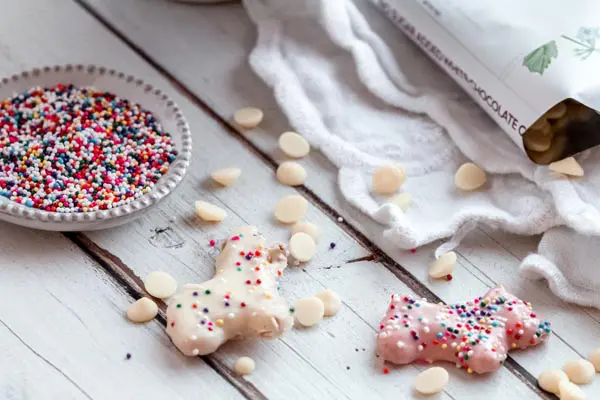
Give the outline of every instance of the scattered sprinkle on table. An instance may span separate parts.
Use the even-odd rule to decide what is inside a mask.
[[[197,215],[202,219],[209,222],[220,222],[224,220],[227,216],[227,212],[223,209],[217,206],[207,202],[203,201],[195,201],[195,210]]]
[[[329,244],[329,248],[332,249],[334,249],[336,247],[336,243],[332,242]]]
[[[211,175],[211,178],[216,182],[225,187],[231,186],[237,181],[241,174],[241,169],[231,167],[233,168],[226,168],[214,171]]]
[[[460,189],[466,191],[473,191],[479,188],[485,184],[486,180],[486,174],[481,168],[474,164],[469,162],[461,165],[458,169],[455,175],[454,181],[456,186]]]
[[[162,299],[170,297],[176,292],[177,288],[177,283],[175,279],[169,274],[165,272],[159,271],[151,272],[144,281],[144,285],[147,292],[154,297]]]
[[[130,360],[132,356],[131,353],[126,353],[126,360]]]
[[[85,212],[109,209],[128,203],[150,191],[157,182],[168,170],[169,164],[176,159],[177,153],[172,137],[165,132],[153,114],[137,105],[108,92],[99,91],[93,88],[59,84],[52,87],[43,88],[37,87],[0,102],[0,195],[25,206],[52,212]]]
[[[310,150],[310,146],[306,139],[299,134],[295,132],[284,132],[280,137],[278,141],[279,145],[281,149],[287,156],[295,158],[301,158],[307,155]]]
[[[236,111],[234,115],[234,121],[240,126],[247,129],[251,129],[255,128],[262,122],[264,115],[263,111],[261,109],[254,107],[245,107]]]
[[[287,224],[294,223],[302,219],[305,215],[307,211],[308,203],[306,199],[298,195],[291,195],[285,197],[278,202],[275,208],[274,214],[277,220]]]
[[[129,320],[136,323],[140,323],[147,322],[155,318],[158,313],[158,307],[156,303],[147,297],[144,297],[137,300],[137,301],[130,305],[127,311],[127,316]]]
[[[250,374],[254,371],[255,367],[255,362],[252,358],[248,357],[241,357],[236,361],[235,365],[235,369],[238,374],[242,375],[246,375]]]
[[[307,175],[305,169],[298,163],[294,161],[285,161],[277,168],[276,175],[280,183],[285,185],[292,186],[297,186],[302,185],[305,181]]]

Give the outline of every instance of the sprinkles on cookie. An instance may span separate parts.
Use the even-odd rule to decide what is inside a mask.
[[[44,88],[37,87],[0,102],[0,195],[25,206],[51,212],[85,212],[110,209],[130,202],[148,192],[167,171],[177,154],[173,140],[163,129],[152,113],[111,93],[99,91],[90,87],[79,88],[72,85],[58,85]]]

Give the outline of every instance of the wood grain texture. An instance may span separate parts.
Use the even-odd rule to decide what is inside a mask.
[[[335,398],[410,396],[412,383],[420,367],[414,366],[403,368],[391,379],[381,374],[373,353],[375,327],[380,317],[374,310],[378,304],[384,311],[390,291],[411,292],[402,282],[398,281],[390,271],[378,264],[363,262],[352,263],[347,276],[336,281],[334,273],[344,270],[343,261],[368,255],[365,248],[359,245],[316,208],[312,207],[308,217],[321,226],[327,239],[339,243],[334,252],[323,251],[305,272],[301,269],[291,269],[285,281],[284,294],[293,298],[313,294],[328,284],[354,302],[349,302],[339,316],[323,323],[321,329],[300,330],[274,342],[238,342],[227,346],[215,356],[225,365],[232,365],[236,357],[242,354],[250,354],[259,361],[259,369],[247,380],[268,397]],[[183,98],[176,98],[190,119],[193,129],[198,132],[195,159],[195,171],[180,190],[156,212],[129,226],[88,236],[114,257],[130,267],[139,276],[161,267],[170,270],[181,282],[205,279],[210,276],[214,254],[208,254],[207,242],[210,237],[223,237],[229,227],[245,222],[259,223],[270,237],[285,239],[288,230],[272,223],[271,210],[277,198],[294,190],[278,185],[274,179],[271,166],[258,162],[256,157],[212,120]],[[96,26],[80,9],[74,10],[59,1],[42,10],[45,19],[39,21],[41,37],[32,37],[33,33],[26,32],[30,40],[50,44],[54,62],[95,62],[123,69],[167,87],[167,83],[115,38]],[[492,376],[470,379],[462,373],[452,370],[454,379],[443,398],[463,398],[474,389],[492,399],[499,386],[514,398],[531,398],[532,392],[513,375],[504,370]],[[207,172],[232,160],[244,166],[248,178],[230,189],[220,191],[204,187],[202,181]],[[199,198],[219,203],[230,211],[229,223],[216,227],[202,226],[193,218],[191,203]],[[45,30],[48,18],[55,27],[70,21],[70,32]],[[17,62],[27,66],[37,63],[35,59],[21,55]]]
[[[128,322],[123,312],[131,302],[131,297],[71,242],[59,234],[38,232],[0,223],[0,292],[2,296],[0,303],[0,398],[9,400],[26,399],[59,399],[154,398],[187,399],[199,393],[215,398],[243,399],[239,392],[200,359],[189,359],[173,351],[169,340],[164,337],[161,325],[155,322],[140,326]],[[125,360],[128,352],[133,356],[130,360]]]
[[[253,45],[254,37],[253,28],[241,8],[235,5],[197,8],[189,7],[174,7],[161,2],[87,0],[94,10],[109,24],[129,40],[133,46],[158,63],[226,121],[238,107],[250,104],[259,106],[266,110],[267,118],[261,129],[243,136],[276,162],[283,160],[283,156],[276,147],[276,135],[290,128],[274,103],[271,94],[254,76],[248,67],[245,59]],[[309,179],[306,186],[372,240],[396,262],[402,265],[436,294],[446,301],[455,301],[465,296],[478,295],[495,283],[503,283],[535,304],[541,313],[552,319],[555,329],[555,338],[543,349],[514,354],[515,359],[535,376],[548,366],[558,367],[566,361],[584,355],[596,345],[599,332],[598,312],[566,304],[553,296],[544,283],[523,281],[517,274],[517,267],[523,256],[535,250],[537,239],[520,238],[495,232],[482,228],[473,233],[459,249],[461,258],[455,281],[451,285],[428,282],[425,267],[431,259],[431,247],[422,249],[416,257],[401,253],[379,237],[381,227],[348,206],[340,196],[335,185],[336,172],[320,154],[314,152],[303,162],[309,173]],[[383,36],[389,37],[397,32],[385,20],[376,24]],[[361,4],[361,8],[372,18],[380,18],[377,13]],[[592,393],[600,389],[596,384],[585,389]],[[173,38],[177,38],[175,45],[166,45]],[[205,58],[206,54],[212,55],[209,63]]]

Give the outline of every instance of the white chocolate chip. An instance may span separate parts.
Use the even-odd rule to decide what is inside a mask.
[[[252,129],[258,126],[262,121],[264,115],[262,110],[258,108],[252,107],[246,107],[236,111],[234,115],[234,121],[243,128]]]
[[[227,187],[230,186],[237,181],[241,174],[241,169],[237,168],[227,168],[214,171],[211,175],[212,179],[223,186]]]
[[[144,297],[137,300],[137,301],[130,305],[127,311],[127,316],[130,321],[138,323],[147,322],[155,318],[158,313],[158,307],[156,303],[147,297]]]
[[[568,157],[559,161],[553,162],[548,165],[549,169],[555,172],[560,173],[567,175],[580,177],[584,175],[584,170],[576,160],[572,157]]]
[[[202,219],[206,221],[213,222],[221,222],[228,216],[225,210],[219,207],[204,201],[195,201],[195,210],[198,216]]]
[[[415,390],[420,393],[426,395],[435,394],[441,392],[449,380],[449,374],[444,368],[440,367],[432,367],[422,372],[416,377],[415,382]]]
[[[307,211],[308,203],[306,199],[301,196],[297,195],[292,195],[285,197],[278,202],[275,208],[274,214],[277,219],[278,220],[283,223],[293,223],[298,221],[304,217]]]
[[[319,322],[323,318],[324,314],[324,304],[319,298],[315,297],[309,298],[304,298],[297,301],[295,305],[295,311],[294,313],[295,317],[301,325],[308,327],[312,326]]]
[[[327,289],[316,294],[316,296],[322,301],[324,305],[324,316],[328,317],[333,316],[340,310],[342,302],[340,296],[335,292],[331,289]]]
[[[154,297],[162,299],[170,297],[176,292],[177,288],[177,283],[175,279],[169,274],[165,272],[160,271],[156,271],[149,274],[144,281],[144,285],[147,292]]]
[[[596,371],[594,365],[590,361],[583,359],[578,360],[570,361],[563,366],[563,370],[566,374],[570,381],[578,385],[586,384],[590,383],[595,375]]]
[[[592,352],[588,358],[588,359],[594,366],[597,372],[600,372],[600,348],[597,348]]]
[[[568,381],[561,381],[559,385],[559,396],[560,400],[585,400],[586,396],[584,392],[576,385]]]
[[[455,265],[457,261],[457,257],[455,252],[451,251],[446,253],[441,256],[430,265],[429,271],[429,275],[433,278],[437,279],[451,275],[454,270]]]
[[[305,262],[309,261],[313,257],[316,252],[316,245],[314,239],[309,235],[303,232],[295,233],[290,239],[289,244],[289,249],[290,253],[296,260],[301,262]]]
[[[406,179],[405,173],[403,167],[398,165],[387,165],[374,170],[372,177],[372,182],[375,193],[382,195],[391,194],[397,192]]]
[[[277,169],[276,175],[280,183],[290,186],[295,186],[302,185],[305,181],[307,175],[305,170],[299,163],[292,161],[283,162]]]
[[[300,221],[293,225],[291,232],[292,236],[297,233],[302,232],[306,233],[313,238],[316,243],[320,235],[320,231],[318,227],[314,223],[308,222],[304,222]]]
[[[559,392],[559,384],[564,381],[569,381],[569,379],[565,372],[561,370],[546,370],[539,376],[538,381],[539,386],[544,390],[551,393],[558,394]]]
[[[279,138],[279,146],[284,153],[290,157],[296,158],[300,158],[306,156],[310,150],[310,146],[308,142],[299,134],[295,132],[284,132]]]
[[[254,371],[255,367],[255,362],[252,358],[248,357],[239,357],[235,364],[235,369],[238,374],[242,375],[246,375],[250,374]]]
[[[454,181],[456,186],[460,189],[467,191],[472,191],[477,189],[484,185],[486,181],[486,174],[481,168],[474,164],[469,162],[464,164],[459,167],[455,175]]]
[[[396,205],[397,206],[403,211],[405,211],[409,208],[412,203],[412,196],[408,193],[404,192],[395,195],[389,198],[388,201],[389,202]]]

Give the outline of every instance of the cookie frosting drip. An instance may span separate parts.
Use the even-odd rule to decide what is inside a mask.
[[[213,279],[200,284],[191,284],[185,285],[182,292],[171,299],[167,311],[167,333],[182,353],[191,356],[211,354],[229,339],[251,337],[276,338],[293,326],[293,316],[286,302],[278,293],[278,279],[282,274],[287,265],[287,250],[283,244],[266,247],[265,238],[257,232],[255,227],[248,226],[233,230],[216,259],[216,273]]]
[[[409,296],[392,295],[390,305],[380,325],[380,330],[377,336],[377,352],[386,360],[396,364],[407,364],[417,360],[432,362],[440,360],[454,362],[458,368],[464,368],[469,372],[485,373],[497,370],[507,358],[508,350],[533,346],[547,339],[548,335],[551,331],[550,322],[538,319],[530,303],[524,301],[507,292],[503,286],[498,286],[485,294],[465,303],[448,305],[428,303],[426,299],[419,299]]]

